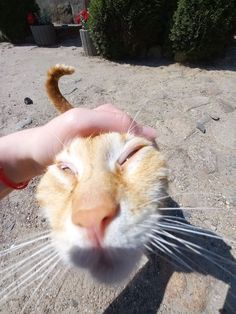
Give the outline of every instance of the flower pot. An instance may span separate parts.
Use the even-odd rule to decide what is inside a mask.
[[[88,56],[93,56],[97,55],[96,49],[90,37],[88,30],[80,29],[80,36],[85,55]]]
[[[55,29],[53,24],[49,24],[47,25],[31,25],[30,27],[35,41],[38,46],[47,46],[54,45],[56,42],[56,34]]]

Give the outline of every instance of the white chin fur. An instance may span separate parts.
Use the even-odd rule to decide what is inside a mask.
[[[84,247],[78,246],[74,243],[68,243],[67,241],[63,241],[63,234],[59,235],[60,234],[52,234],[53,241],[57,250],[62,258],[65,264],[70,266],[74,266],[89,272],[93,278],[100,282],[108,284],[112,284],[126,279],[129,274],[134,270],[140,259],[143,253],[142,248],[128,248],[105,246],[107,247],[101,248],[91,247],[91,245],[85,245]]]
[[[124,280],[131,273],[139,261],[142,255],[142,251],[137,249],[111,248],[102,249],[96,248],[84,249],[75,246],[70,249],[69,254],[69,260],[73,265],[86,270],[97,280],[104,283],[108,284],[112,284]]]

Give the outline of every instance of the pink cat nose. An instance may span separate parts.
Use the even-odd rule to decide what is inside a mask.
[[[113,200],[108,196],[103,196],[99,203],[95,204],[87,199],[85,200],[81,199],[79,200],[77,199],[73,201],[72,222],[76,225],[89,229],[98,229],[103,236],[106,228],[109,224],[114,218],[117,214],[119,210],[119,205]]]

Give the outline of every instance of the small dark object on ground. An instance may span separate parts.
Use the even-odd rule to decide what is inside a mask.
[[[203,124],[199,122],[197,122],[196,127],[198,129],[203,133],[205,134],[206,133],[206,129],[204,125],[205,124]]]
[[[215,121],[219,121],[220,119],[220,117],[214,115],[210,115],[211,119]]]
[[[32,98],[31,100],[29,97],[25,97],[27,98],[24,98],[24,103],[27,105],[33,104]]]

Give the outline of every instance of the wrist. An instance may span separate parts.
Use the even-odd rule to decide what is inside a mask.
[[[8,135],[0,138],[0,164],[4,170],[5,175],[11,180],[16,183],[29,180],[38,174],[37,171],[37,166],[32,156],[32,150],[33,146],[32,140],[34,139],[34,135],[35,129],[30,129]]]

